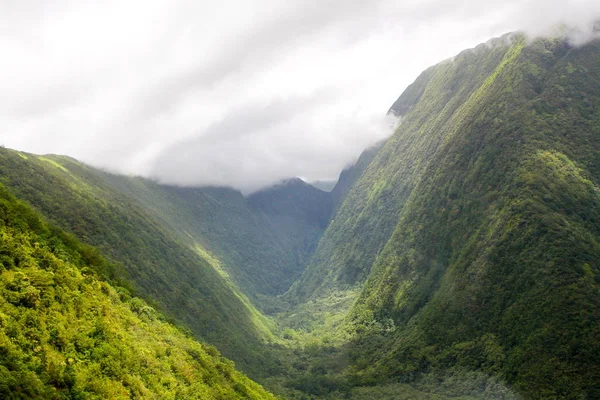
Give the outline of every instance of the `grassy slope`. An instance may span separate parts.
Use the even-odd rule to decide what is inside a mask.
[[[386,183],[401,175],[410,189],[402,204],[393,234],[382,249],[365,288],[349,319],[350,330],[356,333],[353,361],[358,371],[355,378],[379,381],[383,377],[409,381],[423,372],[463,373],[478,371],[504,379],[527,398],[595,398],[600,396],[600,368],[597,362],[600,351],[600,149],[600,43],[572,49],[559,40],[538,40],[524,47],[520,43],[493,49],[481,48],[427,72],[424,88],[416,103],[407,113],[404,123],[380,154],[398,146],[410,147],[410,151],[393,153],[403,160],[390,163],[379,172]],[[481,66],[496,65],[462,96],[459,88],[469,87],[460,77],[460,71],[473,67],[474,60]],[[442,121],[431,104],[446,92],[459,99],[459,107],[441,111]],[[383,197],[374,185],[360,195],[379,203]],[[417,142],[436,143],[427,160]],[[503,52],[501,61],[489,62],[491,53]],[[380,164],[377,159],[370,168],[371,172]],[[360,181],[356,191],[368,184]],[[381,352],[378,346],[394,350]]]
[[[194,251],[154,216],[104,182],[94,170],[65,157],[43,157],[2,149],[0,153],[0,181],[21,198],[29,202],[47,218],[62,228],[74,234],[83,241],[97,247],[112,260],[118,262],[139,293],[152,300],[168,315],[182,322],[199,337],[216,346],[227,356],[233,359],[248,371],[258,373],[269,360],[261,350],[263,342],[272,340],[268,321],[215,268],[217,264],[213,258]]]
[[[238,398],[275,399],[259,386],[235,370],[232,363],[221,358],[216,349],[199,344],[165,321],[163,317],[139,298],[133,297],[124,288],[114,287],[100,277],[110,271],[111,266],[95,249],[80,243],[71,236],[47,224],[26,204],[17,200],[0,184],[0,396],[6,399],[35,398],[114,399],[140,398],[153,399],[233,399]]]

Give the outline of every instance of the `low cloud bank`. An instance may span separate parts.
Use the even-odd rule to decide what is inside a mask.
[[[0,3],[0,52],[4,58],[0,83],[0,144],[29,152],[66,154],[111,171],[155,177],[162,182],[183,185],[226,185],[249,192],[287,177],[301,176],[309,180],[333,180],[343,167],[353,162],[363,150],[391,134],[384,114],[397,97],[426,67],[509,31],[524,30],[532,36],[548,34],[560,23],[574,28],[569,35],[577,46],[599,34],[592,28],[600,16],[600,2],[594,0],[548,1],[532,0],[452,1],[340,0],[244,1],[197,2],[185,0],[24,1]]]

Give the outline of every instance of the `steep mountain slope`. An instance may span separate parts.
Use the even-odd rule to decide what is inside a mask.
[[[269,223],[270,228],[288,250],[288,257],[291,256],[294,264],[298,266],[284,278],[285,290],[289,289],[292,283],[297,280],[316,248],[317,243],[330,221],[333,209],[333,202],[331,194],[320,190],[296,178],[257,192],[248,197],[249,207],[256,213],[262,214]]]
[[[217,346],[223,353],[249,371],[262,370],[268,361],[262,347],[264,342],[271,341],[270,324],[230,282],[218,271],[222,266],[199,246],[193,250],[154,216],[106,183],[95,170],[66,157],[53,156],[43,157],[0,149],[0,181],[21,198],[29,202],[47,218],[87,243],[96,246],[107,256],[121,265],[120,271],[132,282],[139,293],[155,302],[167,315],[180,321],[192,330],[197,337]]]
[[[404,118],[398,131],[405,132],[402,136],[396,134],[389,139],[359,179],[348,192],[333,221],[320,242],[312,263],[308,267],[300,283],[295,285],[297,298],[303,299],[327,294],[332,289],[351,288],[365,280],[378,253],[383,247],[396,227],[400,214],[420,175],[442,142],[451,139],[442,129],[473,92],[483,85],[506,55],[508,47],[496,42],[495,46],[480,46],[474,51],[463,52],[453,61],[448,61],[426,71],[410,86],[392,109],[398,115]],[[411,108],[410,115],[401,114]]]
[[[537,39],[528,43],[521,35],[509,35],[463,53],[424,72],[391,108],[404,120],[350,191],[320,243],[318,249],[295,294],[301,299],[325,297],[338,290],[353,290],[367,282],[345,325],[353,340],[346,346],[354,382],[411,381],[424,374],[464,376],[474,372],[502,378],[527,398],[596,398],[600,396],[600,248],[600,45],[598,40],[576,49],[563,39]]]
[[[331,192],[332,193],[334,205],[336,209],[342,204],[348,192],[356,182],[362,175],[384,144],[385,141],[373,146],[365,150],[354,164],[346,168],[341,172],[338,180]]]
[[[26,204],[18,201],[0,184],[0,397],[7,399],[77,398],[236,399],[275,399],[258,385],[235,370],[231,362],[221,358],[215,349],[200,344],[187,337],[139,298],[132,297],[126,289],[114,287],[102,278],[112,267],[93,247],[80,244],[71,236],[47,224]]]

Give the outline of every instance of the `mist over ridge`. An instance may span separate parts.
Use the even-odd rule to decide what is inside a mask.
[[[400,3],[391,0],[363,1],[295,1],[278,4],[262,0],[251,4],[230,0],[215,5],[176,1],[70,2],[63,0],[45,4],[32,0],[0,6],[0,20],[3,32],[0,48],[6,61],[0,87],[5,96],[0,101],[0,144],[39,154],[67,154],[92,165],[115,172],[152,177],[163,183],[189,186],[222,185],[250,192],[295,175],[311,181],[335,179],[344,167],[354,162],[363,150],[390,135],[384,112],[399,94],[426,68],[506,32],[521,30],[532,36],[551,34],[560,23],[575,28],[572,35],[575,46],[598,34],[590,28],[600,15],[600,4],[591,0],[563,1],[439,1]]]

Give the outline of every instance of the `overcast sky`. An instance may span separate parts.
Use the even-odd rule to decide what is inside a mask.
[[[28,152],[66,154],[88,163],[119,172],[154,177],[163,182],[187,185],[226,185],[249,191],[295,175],[311,180],[336,178],[342,168],[355,160],[362,150],[390,134],[390,122],[383,119],[390,105],[423,69],[492,37],[523,28],[536,35],[555,23],[586,24],[600,14],[600,1],[398,0],[256,0],[252,1],[142,0],[0,0],[0,144]]]

